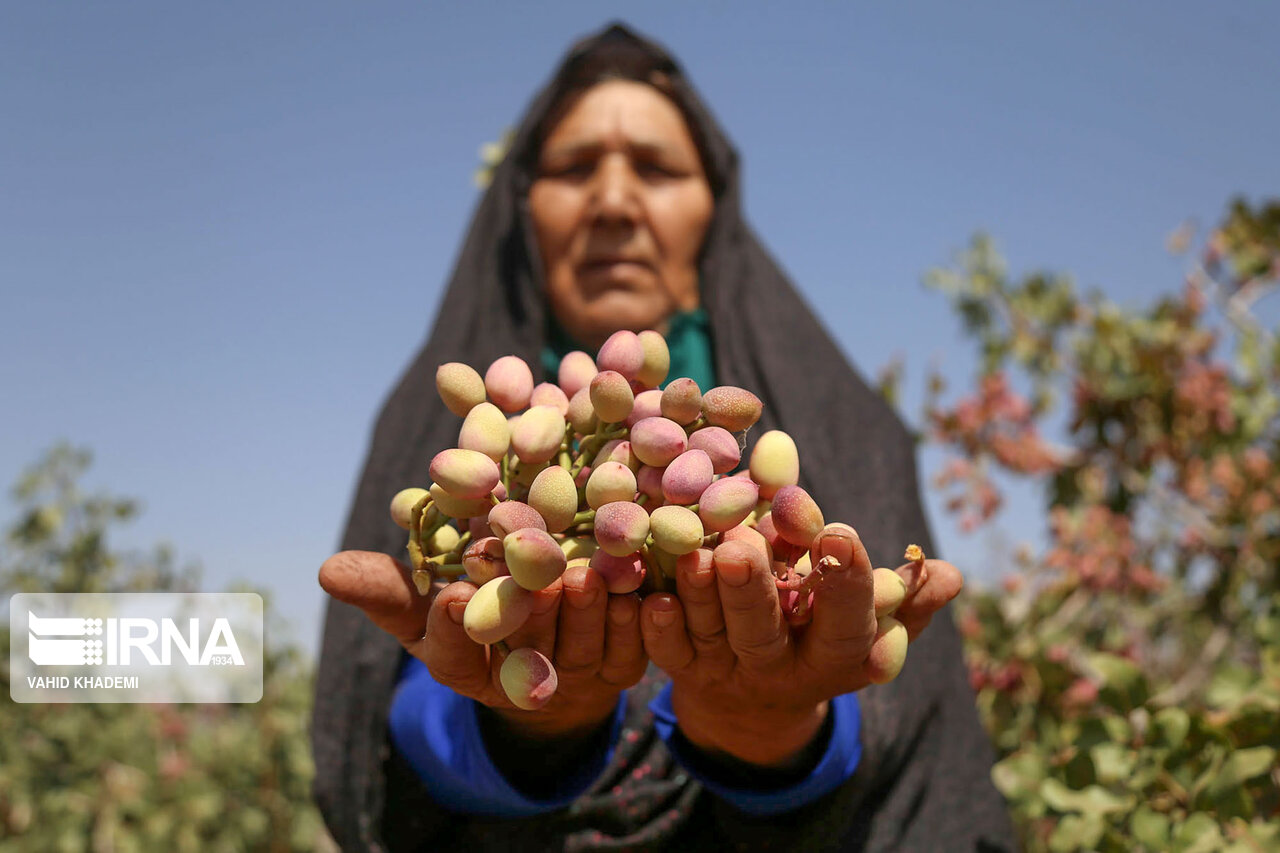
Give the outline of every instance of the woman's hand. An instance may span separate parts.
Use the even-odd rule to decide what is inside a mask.
[[[330,557],[320,569],[319,584],[333,597],[360,608],[376,625],[396,638],[409,653],[426,664],[434,680],[492,709],[503,729],[495,736],[570,742],[590,737],[612,715],[621,692],[641,679],[647,664],[639,627],[639,602],[635,596],[609,596],[599,575],[587,567],[572,567],[548,589],[538,592],[533,616],[506,641],[513,648],[531,646],[546,655],[556,666],[559,687],[547,705],[536,711],[519,710],[507,699],[499,680],[502,657],[497,651],[473,641],[463,630],[463,612],[476,587],[466,582],[436,583],[429,598],[417,593],[407,566],[379,552],[345,551]]]
[[[876,637],[872,568],[863,545],[851,527],[831,524],[813,542],[813,562],[830,555],[836,562],[815,589],[812,623],[793,631],[782,612],[763,537],[756,543],[738,541],[721,544],[714,552],[703,549],[681,557],[677,566],[677,596],[652,594],[642,603],[644,644],[651,659],[670,674],[673,682],[672,704],[683,736],[705,752],[782,770],[793,770],[825,722],[829,699],[867,686],[872,680],[868,658]],[[909,586],[906,598],[895,614],[913,640],[936,612],[959,592],[963,582],[960,573],[947,562],[927,560],[922,573],[912,563],[897,569]]]

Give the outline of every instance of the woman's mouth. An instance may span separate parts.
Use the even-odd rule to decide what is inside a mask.
[[[580,273],[590,275],[625,275],[652,271],[652,266],[646,262],[635,259],[615,257],[596,259],[585,262],[578,268]]]

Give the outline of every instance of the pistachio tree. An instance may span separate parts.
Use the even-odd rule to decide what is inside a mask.
[[[979,707],[1000,756],[992,779],[1008,799],[1028,850],[1186,851],[1278,849],[1280,841],[1280,338],[1259,319],[1259,301],[1280,284],[1280,203],[1236,200],[1215,229],[1182,226],[1170,239],[1170,249],[1186,259],[1186,277],[1153,305],[1121,306],[1098,291],[1082,293],[1064,273],[1013,275],[989,238],[977,236],[951,267],[933,271],[925,282],[948,298],[976,349],[978,369],[971,386],[952,393],[939,375],[930,376],[921,434],[949,456],[932,482],[963,529],[977,530],[997,520],[1012,482],[1027,483],[1042,496],[1045,526],[1007,556],[1014,567],[997,589],[969,589],[956,604]]]

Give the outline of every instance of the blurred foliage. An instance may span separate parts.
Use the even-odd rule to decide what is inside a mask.
[[[0,853],[33,851],[310,851],[335,849],[309,796],[313,768],[307,731],[312,695],[312,673],[299,649],[271,635],[285,636],[265,590],[242,586],[233,591],[256,591],[264,597],[267,637],[263,699],[255,704],[16,704],[9,699],[9,631],[0,628],[0,674],[6,704],[0,716]],[[0,552],[0,595],[26,591],[200,591],[197,569],[176,569],[171,551],[161,546],[149,554],[121,554],[108,548],[109,530],[137,515],[137,503],[108,495],[85,495],[79,481],[91,462],[89,452],[60,444],[21,476],[12,493],[20,509]]]
[[[505,157],[515,137],[515,128],[507,127],[497,141],[483,143],[478,150],[478,154],[480,162],[473,173],[473,182],[480,189],[487,189],[492,180],[495,171]]]
[[[1033,274],[1014,280],[990,240],[979,235],[952,268],[931,272],[926,283],[948,295],[979,351],[980,367],[973,390],[944,405],[945,380],[931,376],[924,418],[930,439],[952,455],[934,481],[966,530],[989,524],[1003,506],[1002,481],[1027,480],[1043,491],[1048,522],[1045,552],[1020,545],[1001,590],[967,590],[956,603],[981,714],[1000,755],[992,779],[1009,801],[1028,851],[1247,851],[1280,849],[1280,338],[1260,325],[1252,308],[1280,279],[1280,201],[1255,205],[1234,201],[1221,224],[1198,242],[1195,227],[1184,225],[1169,239],[1169,249],[1188,258],[1182,291],[1143,309],[1123,309],[1096,292],[1081,296],[1066,275]]]

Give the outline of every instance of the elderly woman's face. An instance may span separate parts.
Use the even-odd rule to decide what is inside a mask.
[[[552,129],[541,147],[537,176],[529,192],[530,210],[545,270],[549,301],[556,318],[574,339],[597,348],[614,330],[661,328],[675,311],[692,309],[699,305],[697,259],[713,210],[713,198],[691,133],[676,105],[652,87],[632,81],[608,81],[585,91]]]

